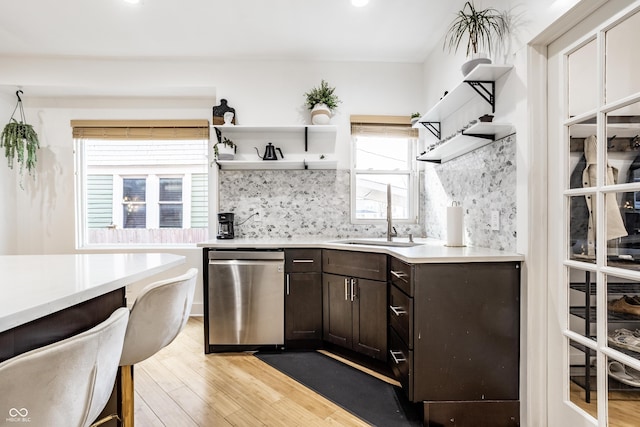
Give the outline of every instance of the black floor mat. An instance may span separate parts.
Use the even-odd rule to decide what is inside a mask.
[[[408,401],[401,388],[387,383],[350,366],[317,352],[307,351],[308,352],[255,353],[255,356],[302,384],[320,394],[365,421],[373,425],[382,427],[421,426],[421,415],[413,403]]]

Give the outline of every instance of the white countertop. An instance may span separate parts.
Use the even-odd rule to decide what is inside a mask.
[[[131,253],[127,254],[80,254],[58,255],[14,255],[0,256],[0,332],[4,331],[55,312],[107,293],[185,262],[185,256],[162,253]]]
[[[264,239],[215,239],[199,243],[199,247],[219,249],[246,249],[250,248],[261,249],[286,248],[318,248],[348,250],[389,254],[406,262],[413,263],[445,263],[468,262],[493,262],[524,261],[524,256],[520,254],[485,248],[468,246],[462,247],[447,247],[444,241],[433,239],[414,239],[419,245],[411,247],[399,247],[340,243],[340,241],[363,240],[363,238],[326,238]],[[380,238],[365,239],[383,244],[386,239]],[[393,242],[407,242],[407,238],[394,238]]]

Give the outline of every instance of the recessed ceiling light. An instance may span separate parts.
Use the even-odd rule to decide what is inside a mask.
[[[351,0],[352,5],[356,7],[362,7],[368,4],[369,0]]]

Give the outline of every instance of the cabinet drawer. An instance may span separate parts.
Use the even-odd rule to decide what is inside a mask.
[[[402,341],[411,349],[413,349],[413,299],[409,297],[395,286],[390,286],[389,299],[389,322],[391,326],[399,336]]]
[[[381,281],[386,281],[387,275],[387,256],[383,254],[334,250],[325,249],[322,256],[323,266],[323,272],[337,274],[345,276],[362,278]]]
[[[285,271],[290,273],[305,272],[322,272],[322,250],[318,249],[287,249],[285,252]]]
[[[412,402],[413,400],[413,351],[409,350],[405,343],[401,340],[396,332],[391,328],[389,328],[389,365],[393,373],[396,380],[399,381],[405,393]]]
[[[390,281],[408,295],[413,296],[413,266],[404,262],[392,257],[390,259]]]

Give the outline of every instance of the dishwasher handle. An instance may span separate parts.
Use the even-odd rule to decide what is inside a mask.
[[[280,260],[241,260],[231,259],[229,260],[210,260],[209,263],[210,268],[215,268],[215,266],[235,266],[239,267],[264,266],[277,266],[279,271],[284,271],[284,262]]]
[[[213,261],[224,260],[263,260],[284,261],[284,251],[209,251],[208,256],[209,262]]]

